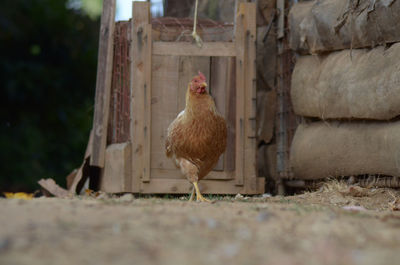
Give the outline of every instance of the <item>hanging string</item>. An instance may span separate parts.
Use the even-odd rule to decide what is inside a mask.
[[[202,47],[203,42],[199,35],[198,35],[196,31],[197,21],[198,5],[198,0],[196,0],[195,3],[194,20],[194,22],[192,36],[196,42],[196,43],[198,47]]]

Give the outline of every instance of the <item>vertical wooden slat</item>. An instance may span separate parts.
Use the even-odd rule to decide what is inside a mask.
[[[176,170],[176,166],[172,160],[165,155],[165,142],[167,134],[167,129],[170,124],[176,117],[180,110],[177,107],[177,99],[179,83],[179,57],[175,56],[162,56],[152,54],[152,105],[151,120],[152,124],[151,137],[151,169],[165,169]],[[157,175],[152,175],[151,178],[160,177]]]
[[[151,80],[152,76],[152,24],[146,24],[144,28],[145,35],[144,40],[145,45],[144,49],[145,53],[144,64],[145,77],[144,90],[145,97],[144,110],[145,114],[144,125],[144,160],[143,177],[142,181],[146,182],[150,181],[151,153],[151,109],[152,87]]]
[[[235,33],[236,57],[236,99],[237,97],[236,106],[236,140],[235,175],[236,185],[242,186],[244,183],[244,142],[245,132],[244,128],[245,106],[245,62],[246,58],[245,51],[245,41],[246,27],[244,13],[245,6],[240,2],[236,17]]]
[[[107,136],[107,130],[110,102],[110,97],[112,76],[113,48],[113,41],[115,10],[115,0],[104,0],[103,5],[103,10],[101,20],[99,43],[97,74],[96,87],[95,104],[93,126],[94,135],[93,136],[92,153],[90,161],[90,165],[100,167],[104,167],[104,161]]]
[[[245,128],[244,151],[245,163],[244,161],[245,186],[245,191],[250,192],[257,192],[256,158],[257,145],[256,130],[256,18],[256,5],[252,3],[244,3],[244,14],[246,29],[245,42],[246,58],[244,66],[245,68],[245,115],[244,124]]]
[[[237,108],[236,113],[236,185],[245,185],[245,189],[250,191],[257,189],[256,169],[256,126],[255,122],[256,110],[256,69],[255,65],[256,53],[256,6],[252,3],[240,3],[236,19],[236,34],[235,38],[237,50],[236,69]]]
[[[131,93],[132,97],[131,104],[131,121],[132,161],[132,192],[140,192],[140,187],[141,179],[145,177],[144,171],[146,166],[145,159],[148,146],[145,142],[145,126],[147,123],[145,113],[145,102],[148,97],[145,93],[146,87],[150,84],[146,75],[148,71],[148,63],[152,63],[150,62],[146,63],[146,57],[148,57],[146,46],[149,38],[145,38],[146,34],[147,24],[150,24],[150,3],[146,2],[133,2],[132,19],[132,30],[131,61]],[[150,132],[146,132],[149,137]]]
[[[102,191],[109,192],[117,193],[122,192],[131,192],[131,177],[130,179],[131,171],[131,147],[130,143],[126,142],[127,143],[110,144],[112,145],[107,146],[106,153],[106,158],[105,165],[100,183],[100,188]]]
[[[227,114],[226,107],[227,89],[229,89],[227,85],[229,81],[227,78],[229,69],[228,70],[229,57],[213,57],[211,61],[211,75],[210,82],[211,94],[215,101],[217,109],[222,116],[226,119]],[[221,171],[225,169],[224,168],[225,154],[220,156],[220,157],[218,162],[213,170],[217,170]]]
[[[226,103],[226,120],[228,129],[227,138],[227,148],[224,156],[225,160],[224,170],[230,172],[235,170],[235,162],[236,148],[235,144],[236,140],[236,132],[235,130],[236,116],[236,60],[233,56],[229,60],[227,75],[227,88],[225,97]]]

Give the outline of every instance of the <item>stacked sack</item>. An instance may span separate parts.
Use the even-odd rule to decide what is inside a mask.
[[[400,0],[317,0],[298,3],[292,7],[289,16],[290,33],[289,40],[291,49],[299,54],[292,77],[291,97],[294,111],[297,115],[319,120],[298,127],[292,142],[290,160],[294,176],[300,179],[317,179],[329,177],[371,174],[394,176],[400,176],[400,101],[400,42]]]

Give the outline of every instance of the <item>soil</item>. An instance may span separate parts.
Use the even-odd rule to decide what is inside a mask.
[[[329,183],[318,191],[285,197],[258,196],[254,197],[213,197],[215,204],[187,202],[187,196],[182,198],[156,197],[133,197],[130,193],[119,197],[102,194],[83,196],[66,199],[41,197],[30,200],[0,199],[0,264],[14,265],[23,264],[35,265],[106,264],[172,264],[176,265],[197,264],[350,264],[397,264],[400,259],[400,219],[399,204],[400,192],[395,190],[352,187],[339,183]]]

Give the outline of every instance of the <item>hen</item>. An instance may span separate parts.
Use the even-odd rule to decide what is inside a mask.
[[[196,200],[210,202],[210,201],[203,197],[198,187],[198,181],[205,177],[215,166],[220,156],[226,150],[227,128],[226,123],[224,119],[217,111],[214,101],[206,90],[207,85],[205,76],[199,70],[199,74],[192,79],[188,86],[186,94],[186,103],[185,108],[168,127],[168,133],[166,141],[166,156],[172,158],[183,174],[194,186],[189,201],[193,201],[196,192]]]

